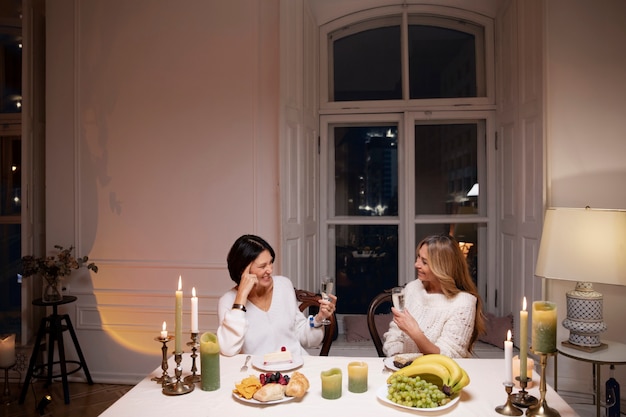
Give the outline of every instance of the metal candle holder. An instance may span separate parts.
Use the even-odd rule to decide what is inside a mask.
[[[4,369],[4,386],[2,396],[2,404],[5,405],[9,405],[13,402],[14,398],[12,398],[10,390],[8,373],[11,368],[15,366],[15,364],[12,365],[7,367],[2,368],[0,369]]]
[[[507,399],[506,403],[495,408],[495,411],[502,415],[513,416],[521,416],[524,412],[511,403],[512,397],[511,393],[513,388],[514,383],[504,383],[506,394],[507,392]]]
[[[198,336],[198,332],[191,332],[191,341],[187,343],[187,346],[190,346],[192,351],[191,357],[192,359],[192,366],[191,368],[192,374],[185,377],[184,381],[189,384],[193,384],[201,381],[201,376],[198,374],[196,374],[197,369],[196,362],[196,358],[198,357],[197,352],[197,348],[199,347],[199,343],[197,341]]]
[[[179,395],[186,394],[193,391],[196,385],[186,383],[181,379],[182,373],[182,368],[181,364],[182,358],[182,353],[176,352],[175,355],[175,363],[176,361],[175,374],[176,380],[164,386],[162,390],[163,394],[168,395]]]
[[[167,369],[168,371],[167,350],[168,352],[167,343],[175,338],[172,336],[168,336],[164,338],[160,337],[156,337],[154,340],[162,343],[162,362],[161,367],[163,371],[161,377],[154,377],[150,380],[155,381],[163,386],[167,385],[167,384],[171,383],[171,378],[168,374]]]
[[[556,410],[548,406],[545,399],[546,393],[546,380],[545,375],[546,371],[547,359],[548,355],[554,355],[554,353],[545,353],[537,352],[540,356],[541,371],[540,380],[540,399],[538,403],[534,405],[529,407],[525,414],[529,417],[560,417],[560,413]]]
[[[530,378],[522,379],[519,377],[515,377],[520,383],[521,390],[514,394],[512,396],[511,400],[513,404],[519,407],[527,408],[537,404],[538,400],[537,398],[529,394],[526,390],[527,384],[528,386],[528,382],[533,380]]]

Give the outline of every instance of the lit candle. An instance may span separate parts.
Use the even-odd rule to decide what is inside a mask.
[[[160,334],[161,339],[167,339],[168,335],[168,332],[166,326],[166,321],[164,321],[162,325],[162,330]]]
[[[198,299],[196,295],[196,291],[194,286],[192,289],[191,306],[191,332],[194,333],[198,333]]]
[[[533,301],[532,320],[532,347],[534,352],[541,353],[552,353],[556,351],[556,334],[557,312],[557,308],[555,303],[547,301]],[[521,364],[520,366],[522,371],[526,368]]]
[[[511,330],[508,330],[507,334],[507,338],[504,343],[505,361],[505,383],[509,384],[513,383],[512,360],[512,354],[513,344],[511,340]]]
[[[368,366],[366,362],[362,362],[350,362],[348,365],[348,391],[355,393],[362,393],[367,391],[368,385]]]
[[[0,337],[0,368],[7,369],[11,367],[16,363],[15,344],[15,334],[11,334],[9,335]]]
[[[178,289],[176,292],[175,313],[175,354],[182,354],[182,307],[183,301],[182,282],[182,278],[183,277],[179,276]]]
[[[520,338],[519,342],[520,348],[520,370],[521,368],[520,380],[526,381],[528,376],[526,370],[528,342],[528,317],[527,304],[526,297],[523,297],[523,308],[520,312]]]

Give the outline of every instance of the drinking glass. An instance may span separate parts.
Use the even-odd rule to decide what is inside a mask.
[[[404,288],[402,287],[394,287],[392,290],[392,299],[394,307],[398,310],[402,311],[404,308]]]
[[[323,277],[321,281],[320,287],[320,291],[322,299],[325,300],[330,301],[329,294],[333,294],[335,281],[333,277]],[[321,323],[325,325],[330,325],[330,320],[324,319]]]

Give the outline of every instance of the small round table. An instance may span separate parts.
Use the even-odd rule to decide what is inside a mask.
[[[34,348],[30,360],[29,365],[20,396],[19,403],[23,404],[32,378],[46,378],[49,386],[54,378],[62,377],[65,404],[70,404],[69,389],[67,376],[83,369],[88,382],[91,386],[93,382],[75,332],[68,314],[58,314],[58,306],[71,303],[77,300],[77,296],[63,296],[62,300],[54,302],[45,302],[40,298],[33,300],[32,305],[52,308],[52,314],[42,318],[37,335]],[[63,333],[66,329],[70,334],[80,361],[66,360],[63,338]],[[37,365],[42,342],[47,333],[50,337],[47,346],[47,362]],[[60,374],[53,374],[53,367],[57,363],[60,368]],[[55,342],[58,349],[58,361],[54,361]],[[68,372],[67,366],[68,363],[79,365]]]
[[[594,394],[594,402],[596,406],[596,416],[601,417],[600,392],[601,394],[601,365],[621,365],[626,364],[626,344],[602,339],[602,343],[607,345],[606,348],[592,352],[590,352],[574,348],[561,344],[557,348],[558,353],[562,355],[573,359],[591,363],[593,366],[592,370],[593,374],[595,391]],[[557,390],[557,368],[555,359],[555,372],[554,376],[555,380],[554,389]]]

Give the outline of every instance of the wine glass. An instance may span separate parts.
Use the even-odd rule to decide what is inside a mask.
[[[393,306],[398,310],[402,311],[404,308],[404,288],[402,287],[394,287],[392,290],[392,296]]]
[[[320,286],[320,290],[321,296],[323,300],[330,301],[329,294],[333,294],[335,281],[333,277],[323,277]],[[323,325],[328,325],[331,323],[329,319],[324,319],[322,322]]]

